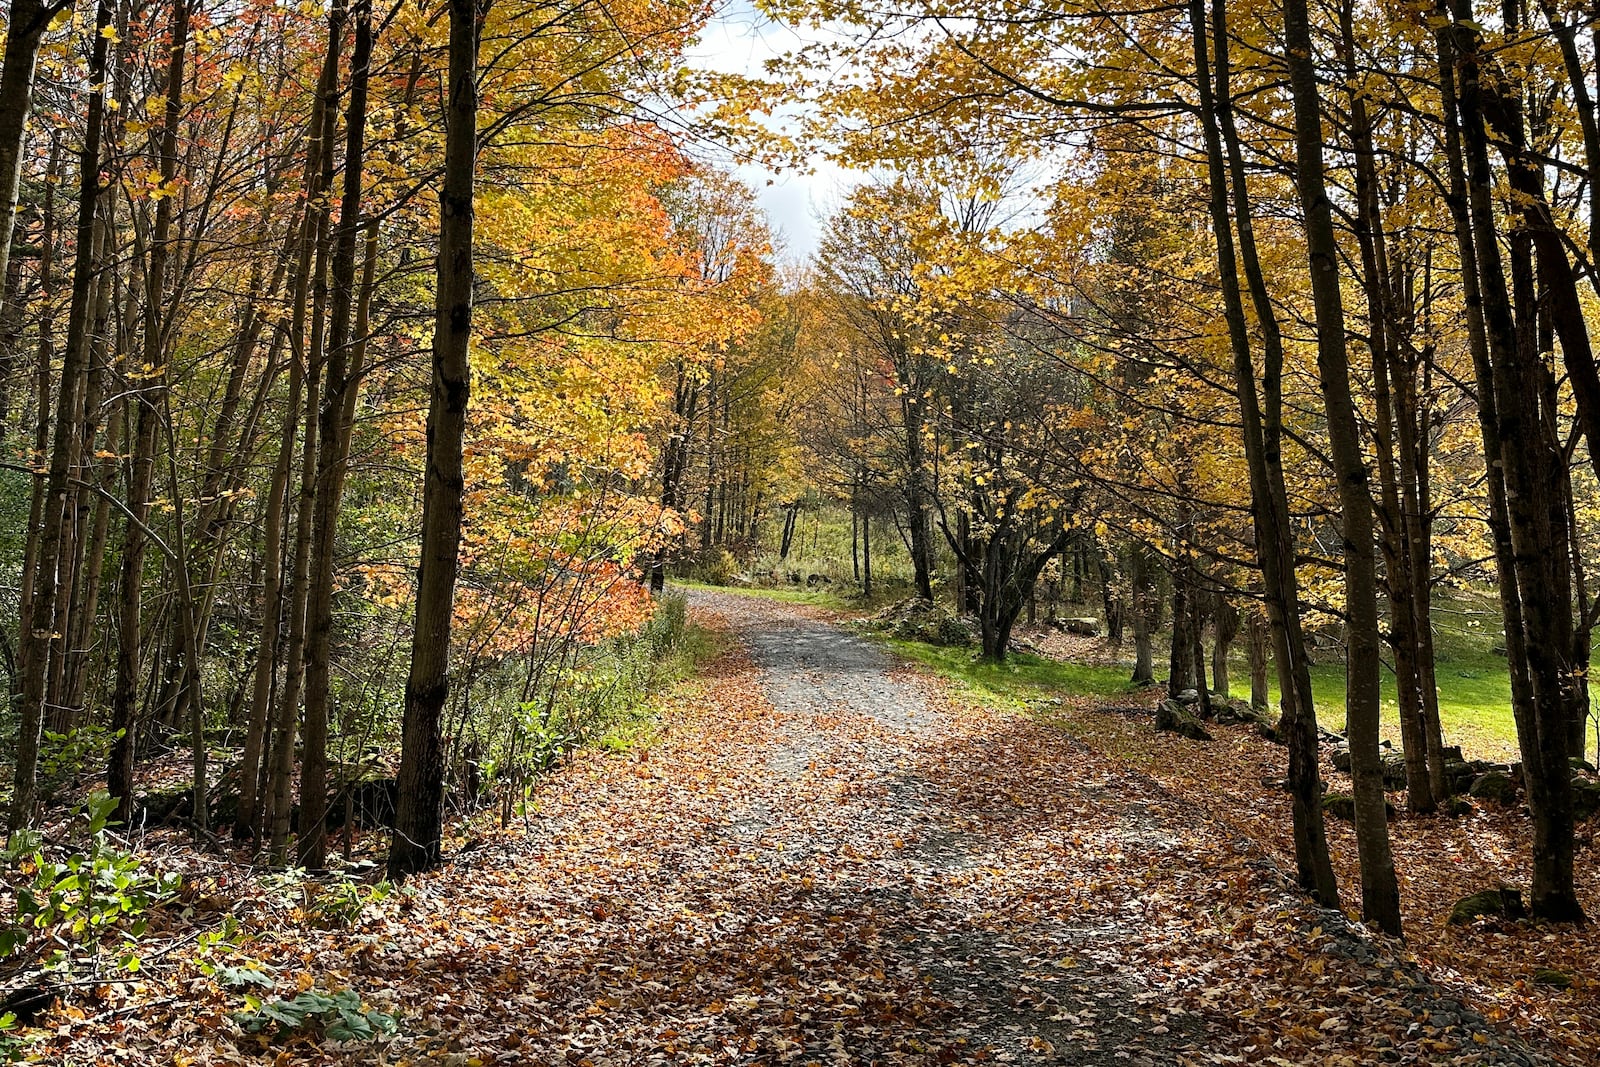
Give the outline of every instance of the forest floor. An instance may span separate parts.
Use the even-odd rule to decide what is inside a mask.
[[[806,608],[752,597],[699,591],[691,601],[698,620],[737,639],[669,702],[651,744],[620,753],[588,751],[541,785],[527,827],[455,843],[451,864],[383,899],[369,899],[335,923],[322,895],[286,899],[225,865],[190,881],[184,925],[235,914],[247,933],[235,952],[204,967],[188,940],[146,967],[140,982],[105,983],[43,1020],[26,1052],[45,1063],[446,1063],[454,1065],[840,1064],[1591,1063],[1595,1028],[1486,1001],[1471,975],[1419,966],[1400,945],[1372,937],[1294,892],[1265,833],[1281,794],[1196,796],[1151,768],[1201,775],[1231,742],[1218,741],[1201,757],[1101,698],[1058,702],[1035,716],[986,708]],[[399,1021],[395,1037],[341,1045],[308,1030],[273,1041],[240,1030],[241,993],[217,977],[248,970],[270,976],[257,998],[346,989]],[[1101,745],[1074,721],[1112,724]],[[1143,767],[1117,749],[1139,733]],[[1593,996],[1581,976],[1568,995]]]

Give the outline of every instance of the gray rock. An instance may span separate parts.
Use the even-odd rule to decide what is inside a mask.
[[[1585,821],[1595,816],[1600,810],[1600,780],[1583,775],[1574,775],[1571,785],[1574,817],[1580,821]]]
[[[1516,800],[1517,788],[1511,776],[1503,771],[1493,770],[1479,776],[1471,785],[1469,793],[1474,798],[1492,801],[1502,806],[1510,806]]]
[[[1322,804],[1324,811],[1335,817],[1348,822],[1355,822],[1355,802],[1353,797],[1340,793],[1331,793],[1324,796]],[[1385,805],[1388,818],[1392,820],[1398,814],[1393,804],[1386,801]]]
[[[1403,753],[1397,752],[1385,752],[1382,756],[1383,779],[1386,786],[1393,788],[1405,787],[1407,781],[1406,764]]]
[[[1170,699],[1164,699],[1156,707],[1155,724],[1157,731],[1172,732],[1191,739],[1201,741],[1211,741],[1212,737],[1190,710],[1178,702]]]

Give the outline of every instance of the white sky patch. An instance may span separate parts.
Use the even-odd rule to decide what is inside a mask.
[[[818,152],[808,158],[804,167],[777,172],[757,163],[735,165],[735,174],[755,190],[773,228],[781,262],[803,265],[816,251],[825,220],[867,176],[831,163]],[[820,33],[778,23],[754,9],[749,0],[732,0],[708,22],[697,44],[687,52],[686,60],[694,68],[759,77],[766,75],[765,63],[824,39]],[[774,117],[775,129],[784,129],[783,114]]]

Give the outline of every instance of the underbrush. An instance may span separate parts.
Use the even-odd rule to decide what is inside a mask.
[[[626,751],[649,743],[654,734],[660,696],[692,673],[697,664],[717,652],[718,636],[689,622],[686,597],[678,590],[660,597],[648,622],[636,632],[575,651],[554,664],[540,665],[532,681],[521,681],[519,694],[505,675],[485,677],[476,692],[477,716],[491,742],[489,758],[481,770],[480,792],[499,791],[502,824],[525,805],[538,776],[552,771],[574,750],[595,746],[611,751]]]

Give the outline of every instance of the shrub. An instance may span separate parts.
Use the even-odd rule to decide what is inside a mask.
[[[39,833],[19,831],[1,853],[16,906],[0,935],[0,957],[33,960],[52,970],[70,972],[87,962],[96,965],[107,948],[115,951],[120,968],[134,972],[141,966],[136,946],[146,930],[145,912],[180,889],[179,875],[149,871],[138,857],[116,844],[107,826],[117,802],[103,791],[91,795],[78,822],[79,845],[47,850]]]
[[[725,548],[717,547],[707,550],[690,568],[690,578],[713,585],[726,585],[741,572],[738,560]]]

